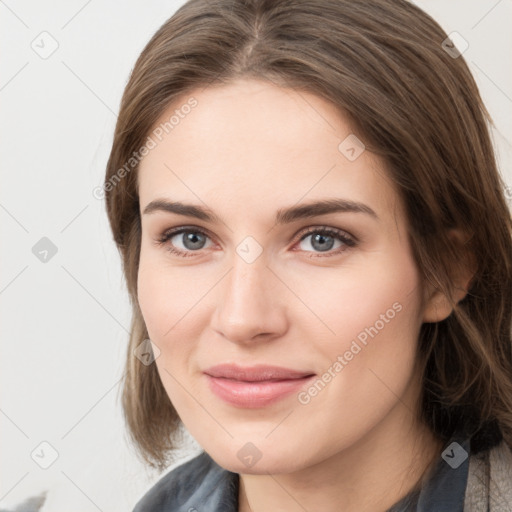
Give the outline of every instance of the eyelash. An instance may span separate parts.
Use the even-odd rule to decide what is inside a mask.
[[[321,257],[329,257],[337,255],[357,245],[357,240],[353,237],[349,236],[344,232],[340,230],[328,227],[315,228],[310,228],[300,236],[294,245],[299,243],[312,234],[318,234],[330,236],[340,241],[345,245],[332,252],[328,251],[326,254],[318,253],[311,251],[303,251],[309,253],[313,252],[314,256],[307,256],[312,258]],[[171,238],[179,234],[186,233],[198,233],[208,238],[210,238],[206,232],[193,226],[186,226],[165,231],[156,241],[158,246],[168,245],[167,250],[171,253],[181,257],[193,257],[201,251],[182,251],[167,243]]]

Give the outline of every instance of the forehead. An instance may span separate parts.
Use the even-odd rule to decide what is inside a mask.
[[[381,160],[356,144],[352,153],[345,151],[355,141],[352,126],[331,103],[311,93],[278,87],[271,83],[252,80],[239,80],[230,84],[196,89],[182,96],[166,109],[149,134],[155,145],[141,161],[138,176],[141,207],[158,197],[197,202],[201,200],[213,208],[222,206],[227,216],[236,212],[228,212],[230,206],[256,212],[268,207],[274,211],[278,205],[329,197],[340,197],[355,201],[371,202],[374,210],[391,210],[395,208],[398,198]]]

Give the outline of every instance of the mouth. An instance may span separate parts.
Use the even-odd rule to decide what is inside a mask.
[[[212,367],[204,371],[210,390],[217,396],[231,405],[243,408],[256,408],[265,407],[289,396],[294,392],[297,392],[316,376],[312,371],[300,371],[276,366],[260,365],[249,367],[242,367],[235,365],[225,364]]]

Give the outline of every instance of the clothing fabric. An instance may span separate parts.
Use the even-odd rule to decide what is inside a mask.
[[[411,492],[386,512],[463,512],[465,493],[468,477],[470,450],[470,439],[463,439],[459,436],[454,436],[431,471],[424,478],[425,482],[420,489]]]
[[[512,452],[500,435],[484,442],[464,437],[460,434],[456,434],[450,439],[440,458],[425,476],[420,489],[412,491],[386,512],[512,512]],[[205,451],[196,457],[174,469],[158,481],[137,503],[133,512],[238,512],[239,475],[224,469],[217,464]]]

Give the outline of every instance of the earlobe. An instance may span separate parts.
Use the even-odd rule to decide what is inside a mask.
[[[442,291],[437,290],[429,297],[424,308],[423,317],[423,323],[434,323],[439,322],[447,318],[452,313],[453,309],[446,296]]]
[[[464,235],[460,230],[452,229],[448,235],[458,246],[461,256],[457,264],[452,267],[451,274],[452,277],[451,281],[452,297],[455,304],[458,304],[467,295],[471,281],[476,272],[476,264],[475,259],[467,244],[470,237]],[[423,318],[423,323],[435,323],[447,319],[453,311],[453,306],[446,294],[429,283],[427,289],[424,305]]]

